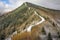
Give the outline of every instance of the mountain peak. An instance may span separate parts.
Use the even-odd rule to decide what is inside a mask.
[[[27,6],[28,2],[26,2],[22,3],[26,6]]]
[[[39,9],[39,6],[29,2],[25,2],[21,5],[24,5],[28,7],[32,7],[37,8],[38,7]]]

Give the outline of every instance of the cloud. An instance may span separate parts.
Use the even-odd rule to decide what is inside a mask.
[[[4,5],[4,3],[0,1],[0,12],[1,14],[4,10],[5,3]]]
[[[0,1],[0,13],[2,13],[10,11],[14,9],[16,5],[15,3],[10,2],[10,4],[6,3],[2,1]],[[11,1],[12,1],[13,0],[11,0]]]
[[[32,2],[32,3],[36,3],[37,2],[37,0],[30,0],[30,1],[29,0],[8,0],[8,1],[7,0],[6,1],[0,1],[0,8],[1,10],[0,10],[0,13],[2,13],[2,10],[3,12],[7,12],[10,11],[16,8],[22,4],[23,2]],[[7,1],[7,3],[6,2]],[[9,2],[9,3],[8,3]]]

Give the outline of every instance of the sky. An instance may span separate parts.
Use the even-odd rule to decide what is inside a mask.
[[[28,2],[33,3],[37,5],[49,8],[53,9],[60,10],[60,0],[0,0],[0,13],[7,12],[13,10],[21,5],[23,4],[21,3]]]
[[[25,2],[37,3],[37,2],[41,0],[36,1],[38,0],[29,0],[31,1],[27,0],[0,0],[0,13],[8,12],[9,11],[13,10],[21,5]]]

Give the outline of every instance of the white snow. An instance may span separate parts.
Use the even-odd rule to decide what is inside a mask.
[[[27,32],[30,32],[32,28],[33,27],[40,24],[46,20],[42,17],[43,16],[38,15],[36,11],[34,11],[35,14],[42,19],[42,20],[37,23],[33,24],[35,25],[31,25],[27,28]]]
[[[29,32],[31,32],[32,27],[36,26],[36,25],[40,24],[46,20],[42,17],[43,16],[38,15],[36,11],[33,12],[39,17],[41,18],[39,19],[43,19],[37,23],[35,23],[31,25],[26,29],[21,32],[22,33],[26,31]],[[10,36],[12,36],[7,38],[4,40],[11,40],[11,37],[13,37],[16,33],[17,35],[17,31],[16,31],[11,35]]]

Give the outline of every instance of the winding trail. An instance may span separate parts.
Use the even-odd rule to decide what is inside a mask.
[[[31,25],[27,28],[20,32],[22,33],[26,31],[29,32],[31,32],[32,27],[33,27],[40,24],[44,22],[45,20],[42,16],[38,15],[38,14],[35,10],[34,13],[42,20],[38,22]],[[17,32],[15,32],[11,35],[12,36],[7,38],[4,40],[11,40],[11,37],[13,37],[13,35],[17,34]]]
[[[31,32],[32,27],[33,27],[40,24],[46,20],[41,16],[39,15],[38,14],[35,10],[34,13],[42,20],[38,22],[33,25],[33,24],[28,27],[29,28],[24,29],[21,33],[26,32],[24,31]]]
[[[33,24],[35,25],[31,25],[27,28],[27,32],[31,32],[32,27],[33,27],[40,24],[46,20],[41,16],[39,15],[38,14],[35,10],[34,13],[41,19],[43,19],[37,23]]]

